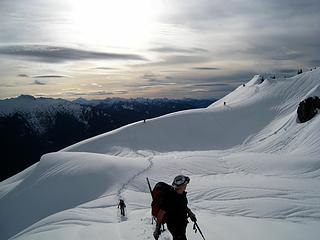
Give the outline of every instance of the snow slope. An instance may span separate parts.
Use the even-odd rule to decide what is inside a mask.
[[[198,222],[207,239],[239,240],[262,239],[318,239],[320,234],[320,119],[319,114],[307,123],[298,123],[296,112],[299,102],[309,96],[320,95],[320,68],[288,79],[268,79],[262,82],[260,77],[256,76],[244,86],[239,86],[235,91],[205,109],[184,111],[149,120],[145,123],[138,122],[78,143],[59,152],[44,155],[39,162],[21,173],[0,183],[0,239],[128,239],[132,240],[151,239],[154,225],[151,225],[150,208],[151,199],[145,178],[149,177],[153,185],[160,180],[170,183],[176,174],[187,174],[192,178],[188,188],[189,205],[198,216]],[[117,208],[118,198],[123,198],[127,205],[127,217],[120,217]],[[191,224],[187,231],[188,239],[201,239],[199,234],[193,234]],[[170,233],[164,232],[160,239],[171,239]]]

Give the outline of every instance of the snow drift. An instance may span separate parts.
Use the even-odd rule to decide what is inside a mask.
[[[244,86],[240,86],[233,92],[205,109],[184,111],[149,120],[145,123],[138,122],[75,144],[59,152],[44,155],[38,163],[21,173],[0,183],[0,212],[1,218],[0,239],[106,239],[151,239],[153,229],[150,216],[150,198],[144,177],[150,177],[153,183],[160,180],[170,182],[176,174],[187,174],[192,178],[189,187],[189,204],[198,216],[200,226],[208,239],[318,239],[320,232],[320,128],[320,118],[318,114],[307,123],[298,123],[296,111],[300,101],[310,96],[320,96],[320,68],[288,79],[267,79],[262,82],[260,77],[256,76]],[[116,209],[119,198],[123,198],[127,205],[127,218],[121,218]],[[200,240],[200,235],[193,235],[189,226],[187,235]],[[170,234],[164,233],[161,239],[170,239]]]

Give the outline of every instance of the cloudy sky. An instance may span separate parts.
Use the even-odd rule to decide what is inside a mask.
[[[306,69],[320,65],[320,0],[133,0],[0,0],[0,99],[26,94],[73,99],[80,97],[89,98],[124,97],[219,98],[227,94],[240,84],[246,82],[256,73],[294,74],[298,68]]]

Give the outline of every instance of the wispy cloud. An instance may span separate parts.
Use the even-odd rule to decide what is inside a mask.
[[[172,77],[164,75],[151,73],[146,73],[141,76],[141,79],[146,80],[146,82],[140,84],[139,87],[152,87],[170,85],[174,85],[177,83],[173,82],[172,81]]]
[[[86,92],[88,91],[84,92],[67,92],[66,94],[69,96],[100,96],[109,95],[113,95],[113,93],[108,91],[102,90],[100,91],[92,91]]]
[[[2,54],[17,57],[22,57],[30,61],[34,61],[51,63],[55,63],[71,61],[84,60],[92,59],[99,60],[146,60],[145,58],[139,55],[133,54],[111,53],[107,52],[103,52],[91,51],[65,47],[44,45],[11,45],[7,46],[0,46],[0,54]]]
[[[60,75],[38,75],[33,77],[34,78],[63,78],[68,76]]]
[[[192,89],[191,92],[207,92],[210,90],[204,89]]]
[[[47,93],[38,93],[33,95],[36,97],[59,97],[70,98],[84,96],[88,96],[92,97],[97,96],[107,96],[114,95],[112,94],[114,93],[103,90],[99,91],[83,91],[77,90],[79,91],[74,90],[70,90],[70,91],[57,92]]]
[[[198,87],[230,87],[230,84],[224,83],[198,83],[196,84],[192,84],[189,86]]]
[[[221,68],[211,67],[194,67],[191,69],[198,70],[210,70],[208,71],[213,70],[221,70]]]
[[[162,58],[162,60],[158,61],[144,63],[142,64],[137,64],[133,66],[137,67],[169,67],[181,65],[192,64],[200,64],[210,61],[210,57],[205,55],[177,55],[173,54],[175,55],[168,55]]]
[[[95,67],[92,69],[103,70],[118,70],[118,68],[106,67]]]
[[[91,83],[91,86],[95,87],[102,88],[103,86],[97,83]]]
[[[35,80],[34,83],[36,85],[45,85],[47,84],[38,80]]]
[[[190,48],[190,49],[174,47],[159,47],[157,48],[152,48],[148,50],[150,51],[164,53],[195,53],[204,52],[208,52],[208,50],[201,48]]]
[[[27,78],[30,77],[26,74],[18,74],[17,77]]]
[[[114,93],[117,94],[128,94],[129,92],[130,91],[122,90],[115,90]]]
[[[199,96],[205,96],[209,98],[212,97],[219,98],[225,95],[225,92],[229,92],[235,89],[236,85],[232,83],[201,83],[197,84],[191,84],[181,85],[181,89],[185,91],[186,92],[191,92],[197,94],[199,94]]]

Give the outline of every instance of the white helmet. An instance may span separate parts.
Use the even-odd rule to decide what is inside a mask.
[[[174,187],[179,187],[183,185],[188,184],[190,182],[190,178],[186,176],[182,175],[179,175],[175,177],[173,182],[172,185]]]

